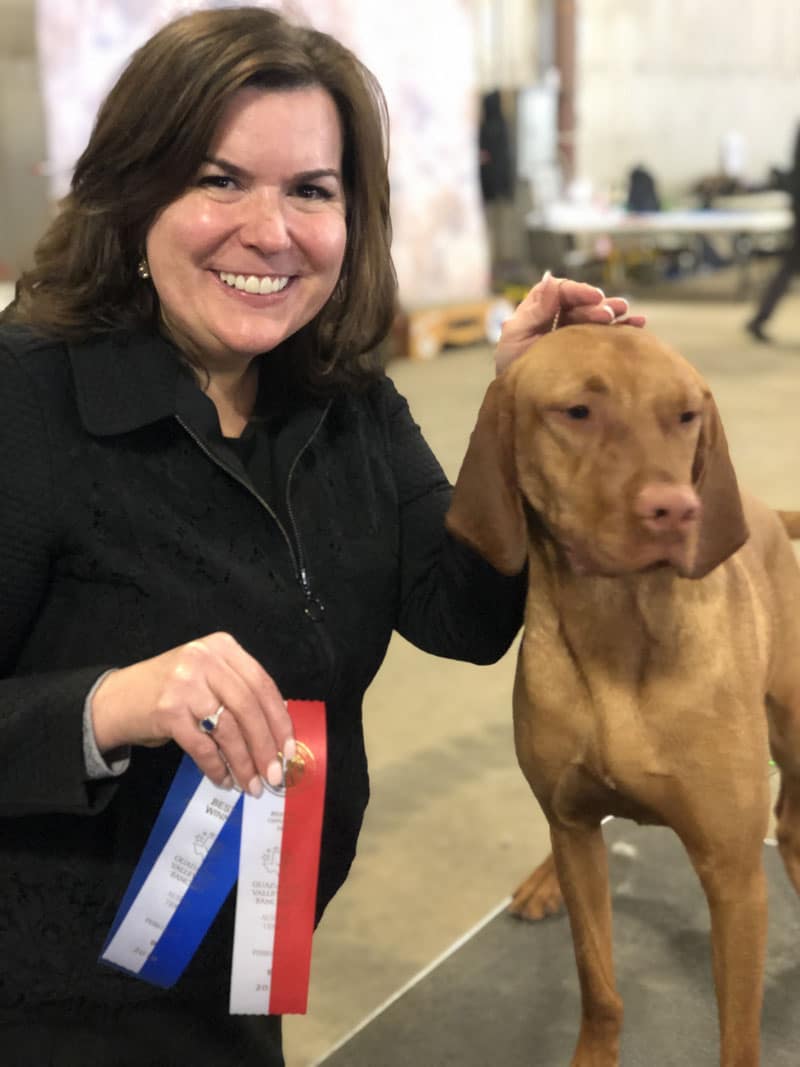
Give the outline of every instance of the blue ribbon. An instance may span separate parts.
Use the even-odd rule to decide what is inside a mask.
[[[190,961],[237,880],[242,816],[242,799],[240,795],[227,820],[141,970],[135,972],[100,958],[101,962],[158,986],[166,988],[174,985]],[[203,777],[192,760],[184,755],[117,912],[103,948],[104,953],[126,915]]]

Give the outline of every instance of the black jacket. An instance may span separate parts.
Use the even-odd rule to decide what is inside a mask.
[[[105,667],[127,665],[213,631],[228,631],[264,665],[286,697],[325,699],[328,708],[329,762],[317,915],[346,877],[369,794],[361,721],[362,695],[381,663],[393,628],[424,651],[477,662],[492,662],[507,649],[521,622],[524,581],[503,578],[444,533],[450,486],[389,379],[382,377],[363,394],[344,393],[327,402],[287,391],[280,413],[265,424],[264,484],[271,487],[268,501],[202,414],[203,397],[166,340],[122,333],[74,346],[42,341],[22,327],[0,328],[0,1019],[41,1004],[101,1004],[113,1012],[127,1003],[154,997],[225,1011],[230,966],[232,897],[226,904],[176,989],[166,994],[96,963],[104,938],[180,758],[177,746],[134,750],[130,769],[118,780],[86,781],[80,729],[85,695]]]

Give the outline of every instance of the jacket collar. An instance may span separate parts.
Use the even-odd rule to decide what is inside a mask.
[[[108,436],[127,433],[166,418],[188,413],[191,422],[197,422],[197,410],[204,400],[211,413],[210,421],[218,427],[213,410],[197,388],[195,402],[189,405],[187,399],[187,382],[192,393],[196,388],[193,376],[180,357],[178,348],[157,333],[116,331],[93,339],[67,345],[74,378],[79,415],[86,431],[95,436]],[[331,406],[323,400],[285,393],[271,381],[267,406],[291,419],[294,432],[300,438],[318,421],[321,412]],[[209,419],[207,415],[198,427],[205,432]]]
[[[104,436],[125,433],[175,414],[177,381],[185,371],[174,346],[158,334],[118,331],[82,342],[69,344],[68,349],[75,385],[78,410],[85,429],[93,435]]]

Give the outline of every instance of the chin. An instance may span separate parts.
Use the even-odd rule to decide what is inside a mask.
[[[223,335],[218,338],[224,351],[228,352],[233,356],[242,359],[250,360],[277,347],[285,339],[286,335],[282,333],[278,335],[273,332],[266,334],[244,336],[240,335],[227,337]]]
[[[566,550],[566,556],[572,573],[579,576],[616,578],[644,574],[648,574],[671,569],[681,577],[690,577],[694,561],[689,552],[667,552],[662,555],[651,553],[637,557],[634,552],[623,555],[622,558],[609,556],[603,559],[586,555],[582,556],[572,551]]]

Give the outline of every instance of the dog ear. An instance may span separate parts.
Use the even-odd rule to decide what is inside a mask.
[[[709,393],[704,404],[703,422],[697,447],[692,474],[694,486],[702,505],[698,545],[695,562],[689,577],[701,578],[723,562],[743,545],[749,536],[736,477],[730,458],[726,439],[717,407]]]
[[[511,368],[489,386],[478,416],[456,483],[451,504],[446,516],[446,528],[458,539],[464,542],[480,554],[498,571],[507,575],[519,574],[524,567],[527,557],[526,525],[521,497],[518,490],[514,446],[514,381],[516,376]]]

